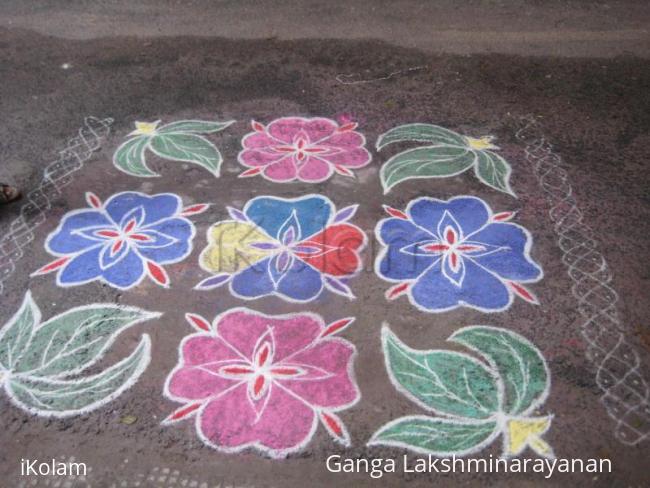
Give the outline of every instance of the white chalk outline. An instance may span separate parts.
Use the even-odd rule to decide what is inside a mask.
[[[437,259],[415,278],[403,280],[385,277],[380,271],[381,263],[390,248],[382,239],[380,233],[381,226],[387,221],[399,218],[390,216],[377,221],[374,231],[376,240],[381,244],[381,248],[375,260],[374,271],[381,279],[390,283],[408,283],[409,285],[405,293],[413,306],[420,311],[427,313],[441,313],[464,307],[480,311],[484,313],[497,313],[502,312],[510,308],[514,302],[514,293],[503,278],[481,266],[485,270],[501,282],[506,289],[509,297],[508,303],[500,309],[478,307],[459,300],[457,304],[450,307],[438,309],[427,309],[416,302],[412,294],[412,286],[421,276],[438,263]],[[489,205],[483,200],[475,196],[465,195],[458,195],[446,200],[424,196],[411,200],[407,205],[405,212],[408,217],[408,221],[428,234],[432,234],[429,231],[417,225],[410,216],[410,210],[412,206],[421,201],[426,201],[442,203],[448,203],[458,199],[473,199],[484,205],[488,213],[488,219],[483,226],[465,237],[466,240],[493,222],[494,213]],[[530,255],[533,243],[533,236],[528,230],[519,224],[507,222],[508,225],[512,225],[523,231],[527,238],[523,256],[540,271],[539,277],[535,279],[515,281],[517,283],[536,283],[544,278],[544,270]]]
[[[273,163],[259,166],[251,166],[244,162],[242,158],[243,153],[251,149],[245,147],[245,141],[260,132],[254,130],[245,135],[241,141],[242,150],[238,153],[237,158],[238,163],[248,169],[261,168],[260,172],[254,176],[260,176],[266,180],[275,183],[299,183],[314,184],[321,183],[331,178],[335,171],[334,164],[326,159],[316,156],[310,156],[327,163],[329,170],[326,176],[317,180],[304,180],[300,178],[297,170],[295,177],[289,180],[283,180],[281,181],[270,178],[265,174],[265,170],[270,164],[274,164],[287,157],[293,157],[293,153],[289,153]],[[304,122],[312,122],[322,120],[336,125],[339,129],[342,125],[332,119],[321,117],[283,116],[275,119],[267,124],[263,125],[265,129],[264,133],[271,138],[276,139],[270,135],[266,129],[269,125],[283,119],[298,119]],[[372,154],[367,147],[367,140],[364,134],[355,128],[350,131],[355,132],[360,135],[362,139],[361,148],[365,150],[368,155],[368,161],[361,166],[350,168],[343,166],[351,172],[356,180],[354,171],[365,167],[371,164],[373,158]],[[332,136],[336,132],[316,141],[311,142],[310,144],[316,144]],[[286,146],[287,142],[278,140],[277,142]],[[257,121],[251,120],[252,123]]]
[[[358,351],[354,343],[340,337],[334,337],[330,335],[323,337],[319,333],[311,343],[303,347],[300,351],[306,350],[313,345],[322,342],[337,342],[353,350],[346,366],[347,372],[356,394],[352,401],[336,407],[322,407],[310,404],[294,394],[294,397],[306,404],[314,413],[312,425],[306,437],[299,443],[289,448],[283,449],[270,449],[258,441],[253,441],[234,447],[226,447],[215,444],[202,434],[200,424],[201,416],[209,404],[209,399],[202,399],[200,407],[185,417],[195,416],[194,424],[197,434],[204,444],[220,452],[229,453],[236,453],[252,447],[274,459],[280,459],[307,446],[312,439],[317,429],[321,412],[337,412],[351,408],[361,400],[361,394],[354,370],[354,364],[358,355]],[[315,321],[321,327],[321,334],[328,326],[320,315],[312,312],[300,312],[276,315],[265,314],[245,307],[235,307],[220,313],[212,320],[212,327],[210,332],[198,332],[185,336],[181,341],[177,349],[178,353],[178,362],[166,378],[163,389],[163,395],[169,400],[187,405],[188,404],[197,403],[197,399],[189,399],[173,395],[168,388],[174,374],[183,368],[183,346],[191,339],[199,337],[206,337],[210,338],[219,337],[218,326],[229,314],[242,313],[272,320],[288,320],[298,317],[307,317]],[[349,433],[345,424],[341,421],[341,427],[345,438],[349,439]],[[220,395],[240,386],[241,382],[223,391]],[[335,441],[341,443],[341,439],[334,437]]]
[[[596,383],[602,392],[600,399],[608,414],[615,422],[615,437],[624,444],[635,445],[650,438],[650,389],[647,380],[642,376],[640,356],[627,339],[617,308],[618,294],[611,285],[613,275],[590,227],[584,223],[584,215],[579,206],[561,156],[555,152],[553,146],[544,135],[538,121],[530,114],[517,120],[518,129],[514,137],[525,144],[525,158],[530,164],[551,208],[549,214],[563,255],[562,260],[573,283],[571,291],[578,304],[578,311],[583,319],[580,329],[582,336],[588,344],[586,355],[596,370]],[[609,368],[606,363],[611,360],[625,366],[623,372]]]
[[[363,259],[362,254],[368,243],[368,236],[360,227],[347,221],[339,222],[334,222],[337,213],[337,207],[327,196],[313,193],[293,198],[286,198],[270,195],[261,195],[248,200],[241,211],[244,215],[256,200],[269,198],[290,203],[316,197],[328,203],[330,210],[327,223],[321,229],[311,236],[301,237],[302,241],[308,239],[324,230],[329,226],[335,224],[345,224],[355,228],[363,237],[363,242],[354,251],[359,261],[357,269],[351,274],[345,275],[344,279],[355,279],[363,269]],[[276,290],[262,295],[252,297],[238,294],[233,290],[231,278],[249,268],[248,267],[234,273],[228,273],[231,277],[228,282],[229,292],[237,298],[248,301],[255,300],[270,296],[275,296],[287,302],[303,304],[317,300],[322,294],[325,288],[340,296],[345,296],[340,293],[332,291],[325,282],[324,276],[333,276],[319,270],[306,261],[300,261],[318,272],[322,277],[319,291],[311,298],[303,300],[292,298]],[[216,222],[208,227],[206,233],[207,245],[201,252],[199,259],[200,268],[216,277],[215,271],[209,269],[203,265],[203,255],[208,253],[209,249],[215,244],[211,238],[211,232],[213,227],[220,224],[231,223],[246,224],[246,222],[230,219]],[[255,228],[266,235],[273,241],[278,241],[275,237],[270,236],[257,222],[249,221]],[[350,296],[344,295],[351,300],[357,299],[354,295]],[[355,217],[354,213],[347,218]]]
[[[54,199],[62,193],[62,188],[72,182],[72,174],[82,168],[109,135],[113,118],[100,119],[90,116],[84,119],[84,127],[80,128],[77,136],[68,141],[66,147],[59,152],[59,157],[45,167],[40,184],[26,195],[27,203],[23,204],[20,210],[20,215],[12,221],[7,232],[0,239],[0,295],[4,290],[4,282],[12,275],[16,268],[16,263],[24,254],[24,250],[35,238],[33,231],[46,220],[45,212],[51,209]],[[5,250],[5,246],[9,247],[10,242],[14,249]]]

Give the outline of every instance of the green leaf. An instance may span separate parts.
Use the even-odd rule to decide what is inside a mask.
[[[145,159],[145,151],[149,143],[150,136],[138,136],[128,140],[118,147],[113,157],[113,162],[116,167],[124,172],[134,176],[145,177],[155,177],[159,175],[147,167]]]
[[[499,394],[496,376],[486,365],[465,354],[441,350],[420,351],[412,349],[401,342],[386,326],[382,331],[384,354],[390,378],[396,388],[422,407],[442,414],[464,418],[483,419],[491,417],[499,408]]]
[[[442,127],[430,124],[416,123],[398,126],[386,132],[379,137],[376,143],[377,150],[381,150],[384,147],[390,144],[399,142],[412,141],[432,143],[434,145],[438,145],[467,146],[467,141],[462,135]]]
[[[38,327],[34,333],[28,349],[14,366],[13,372],[48,378],[65,377],[82,372],[99,360],[121,331],[135,324],[158,316],[158,314],[147,312],[137,308],[123,307],[106,304],[79,307],[70,310],[52,318]]]
[[[505,392],[502,409],[506,414],[523,416],[531,412],[543,402],[548,394],[549,384],[549,375],[547,365],[540,351],[528,340],[516,333],[503,329],[485,326],[464,327],[451,336],[449,340],[463,345],[483,355],[490,364],[498,373],[504,382]]]
[[[477,423],[460,422],[423,416],[407,416],[395,420],[385,425],[374,434],[367,445],[384,445],[408,448],[425,454],[444,455],[460,455],[479,450],[494,439],[497,432],[497,423],[492,421]]]
[[[189,134],[169,134],[153,136],[150,142],[150,148],[154,153],[163,158],[174,161],[182,161],[199,164],[210,171],[216,176],[219,177],[219,170],[222,160],[222,156],[216,147],[208,140],[198,135]]]
[[[416,178],[434,178],[454,176],[463,172],[474,164],[475,156],[473,152],[464,147],[450,146],[428,146],[404,151],[390,158],[382,167],[380,171],[380,177],[385,194],[394,186],[404,180]]]
[[[7,388],[11,399],[19,406],[29,411],[40,415],[61,417],[78,414],[90,411],[114,399],[127,389],[132,386],[146,368],[150,360],[150,338],[144,334],[139,344],[132,354],[118,363],[96,375],[72,380],[58,380],[17,375],[11,377]]]
[[[197,120],[185,120],[171,123],[163,126],[155,131],[159,134],[180,133],[185,133],[204,134],[217,132],[226,128],[235,121],[221,122],[217,122]]]
[[[34,330],[41,318],[40,311],[28,291],[25,296],[21,307],[0,331],[0,366],[7,370],[12,370],[23,354],[28,346]]]
[[[477,161],[475,168],[475,174],[482,182],[491,187],[502,192],[507,193],[513,196],[516,196],[510,185],[509,181],[511,173],[511,168],[507,161],[499,155],[491,151],[485,150],[476,150]]]

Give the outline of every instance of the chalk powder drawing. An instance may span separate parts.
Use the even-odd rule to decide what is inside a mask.
[[[136,382],[150,361],[150,338],[144,333],[138,345],[128,357],[100,372],[91,376],[78,376],[98,362],[120,332],[138,323],[161,316],[138,308],[117,306],[112,304],[94,304],[71,309],[42,323],[40,310],[28,292],[20,309],[0,330],[0,384],[13,404],[26,411],[42,416],[63,417],[85,413],[98,408],[117,397]]]
[[[208,246],[201,253],[200,264],[203,269],[214,274],[197,285],[196,289],[210,289],[229,283],[231,294],[244,299],[252,299],[270,295],[275,295],[292,302],[305,302],[315,299],[325,289],[352,299],[354,295],[346,282],[360,271],[361,263],[359,253],[366,245],[366,236],[358,227],[347,222],[356,213],[357,205],[348,206],[337,212],[334,205],[327,197],[313,194],[293,199],[266,196],[256,197],[248,202],[242,211],[228,207],[232,220],[218,222],[207,231]]]
[[[525,143],[526,160],[530,162],[552,208],[549,213],[563,254],[562,260],[573,283],[572,292],[579,304],[578,309],[583,318],[581,328],[582,334],[588,344],[587,357],[596,367],[596,382],[602,393],[600,399],[610,417],[616,421],[615,435],[623,444],[634,445],[650,438],[650,390],[647,379],[642,376],[640,356],[623,333],[623,326],[617,306],[619,296],[612,286],[613,274],[596,240],[593,231],[584,221],[584,215],[579,207],[561,157],[555,152],[552,145],[542,133],[539,123],[530,115],[519,121],[520,127],[516,134],[517,139]]]
[[[544,272],[531,258],[532,237],[528,231],[519,225],[507,222],[514,216],[513,212],[494,213],[484,201],[476,197],[458,196],[447,201],[424,197],[410,201],[405,212],[385,206],[391,217],[378,222],[375,231],[377,239],[383,246],[375,263],[375,272],[385,280],[398,283],[385,292],[389,301],[406,293],[412,304],[422,311],[441,312],[464,306],[487,312],[503,311],[512,304],[515,295],[537,305],[538,301],[533,292],[521,284],[539,281]]]
[[[79,285],[98,280],[119,289],[128,289],[137,285],[147,276],[163,287],[169,287],[169,277],[162,265],[180,262],[191,253],[195,229],[193,224],[185,217],[203,212],[207,209],[208,204],[197,204],[183,209],[181,199],[177,195],[168,193],[150,196],[137,192],[121,192],[112,196],[104,204],[94,193],[86,193],[86,199],[91,209],[73,210],[64,216],[57,229],[48,236],[45,245],[46,250],[58,258],[31,274],[34,276],[58,271],[57,284],[64,287]]]
[[[145,122],[135,122],[136,129],[128,135],[130,138],[119,147],[114,154],[113,161],[114,165],[123,172],[140,177],[155,177],[160,176],[149,168],[146,163],[146,152],[150,151],[154,154],[167,160],[187,162],[200,165],[218,177],[220,173],[222,158],[220,151],[208,140],[201,135],[222,131],[235,121],[215,122],[199,120],[186,120],[175,122],[158,127],[160,120],[151,123]]]
[[[110,132],[110,127],[113,122],[112,118],[100,119],[93,117],[86,117],[84,121],[84,127],[80,128],[77,136],[68,141],[66,147],[59,152],[59,157],[45,167],[40,183],[26,195],[27,202],[20,209],[20,215],[12,221],[8,229],[4,231],[0,240],[0,293],[4,292],[4,283],[15,270],[17,261],[24,255],[24,249],[35,239],[34,230],[46,220],[46,212],[50,210],[54,201],[61,193],[62,189],[72,181],[74,173],[83,167],[84,163],[90,159],[94,151],[98,150]]]
[[[497,190],[515,196],[509,182],[511,171],[509,163],[495,152],[499,147],[493,144],[494,136],[487,136],[476,138],[468,137],[436,125],[416,123],[398,126],[381,135],[376,142],[378,152],[389,144],[414,141],[430,143],[429,145],[403,151],[390,158],[381,168],[380,177],[385,193],[404,180],[419,178],[438,178],[454,176],[462,173],[473,167],[475,174],[481,182]]]
[[[477,452],[494,442],[499,435],[503,436],[503,457],[516,456],[529,447],[539,455],[554,458],[553,449],[541,438],[551,425],[552,415],[534,416],[535,412],[547,398],[550,387],[550,378],[546,361],[536,347],[520,335],[508,330],[486,326],[472,326],[461,328],[448,339],[452,342],[463,345],[480,355],[486,361],[481,361],[467,354],[444,350],[415,351],[402,343],[385,325],[382,331],[383,350],[390,379],[396,389],[418,405],[437,416],[412,415],[399,418],[381,427],[367,444],[403,447],[421,453],[440,456],[463,455]]]
[[[308,313],[273,316],[266,315],[244,308],[236,308],[217,316],[212,324],[197,314],[187,314],[186,318],[198,332],[184,338],[179,347],[179,363],[167,378],[164,389],[165,397],[185,404],[162,422],[168,424],[193,416],[198,434],[203,442],[220,451],[233,453],[252,446],[274,458],[282,457],[307,445],[317,429],[319,420],[334,439],[346,446],[350,445],[350,438],[346,427],[335,412],[351,407],[361,398],[352,369],[357,350],[349,341],[332,336],[346,327],[355,319],[347,318],[325,325],[320,316]]]
[[[371,155],[365,147],[366,140],[362,134],[356,131],[357,124],[352,122],[341,125],[330,119],[322,118],[283,117],[275,120],[266,126],[256,121],[252,121],[253,132],[246,135],[242,141],[243,150],[238,155],[239,162],[250,169],[241,173],[239,177],[249,177],[259,174],[271,181],[278,182],[299,181],[313,183],[325,181],[335,172],[344,176],[354,177],[352,170],[366,166],[371,162]]]

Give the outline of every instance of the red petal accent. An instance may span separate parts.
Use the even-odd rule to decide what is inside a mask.
[[[263,132],[266,130],[264,125],[254,120],[252,120],[251,123],[252,129],[258,132]]]
[[[270,349],[268,342],[265,342],[260,348],[260,349],[257,355],[256,364],[260,367],[265,365],[269,357]]]
[[[263,167],[257,167],[246,170],[238,175],[239,178],[248,177],[256,175],[262,171]]]
[[[352,172],[348,169],[340,165],[334,165],[334,168],[337,173],[343,175],[343,176],[354,177],[354,173]]]
[[[32,272],[32,276],[40,275],[49,273],[58,269],[68,262],[70,259],[70,257],[64,257],[55,260],[42,267],[33,273]]]
[[[222,369],[223,372],[228,374],[237,375],[247,375],[253,373],[253,369],[238,366],[235,366],[231,367],[226,367]]]
[[[124,241],[120,239],[120,240],[115,241],[111,249],[111,255],[114,255],[121,250],[124,244]]]
[[[197,314],[190,313],[186,313],[185,316],[186,320],[194,327],[200,330],[207,331],[211,330],[210,323],[206,319],[201,316]]]
[[[446,231],[446,239],[449,244],[453,245],[456,241],[456,234],[454,230],[450,228],[449,227]]]
[[[449,246],[445,244],[432,244],[424,247],[425,251],[436,252],[441,252],[445,251],[449,249]]]
[[[352,323],[355,319],[355,317],[349,317],[342,319],[338,320],[328,325],[321,333],[319,337],[323,338],[324,337],[338,333]]]
[[[259,375],[255,380],[255,382],[253,388],[253,393],[255,397],[259,397],[259,396],[263,389],[266,381],[264,376],[263,375]]]
[[[539,301],[535,295],[530,291],[522,285],[518,283],[510,281],[508,284],[515,293],[516,294],[527,302],[539,305]]]
[[[503,222],[504,221],[508,221],[512,219],[516,214],[516,212],[515,212],[509,211],[511,212],[503,212],[493,215],[492,220],[497,221]]]
[[[354,122],[344,124],[337,129],[337,132],[341,132],[350,131],[355,129],[358,127],[358,123]]]
[[[321,421],[325,426],[329,433],[337,440],[343,444],[347,446],[351,442],[341,420],[334,414],[331,412],[320,411],[319,416]]]
[[[101,230],[96,232],[97,235],[102,237],[113,238],[118,237],[119,233],[115,231],[111,230]]]
[[[403,212],[401,211],[386,205],[383,205],[383,209],[390,215],[394,217],[406,220],[408,220],[408,216]]]
[[[388,289],[385,294],[387,299],[392,300],[396,298],[407,291],[409,287],[410,283],[400,283]]]
[[[202,213],[203,212],[209,207],[209,204],[197,204],[184,208],[180,215],[183,216],[188,216]]]
[[[147,242],[152,240],[151,239],[149,236],[142,234],[131,234],[129,237],[130,239],[139,241],[143,242]]]
[[[127,224],[124,230],[124,231],[127,235],[129,233],[135,228],[136,224],[136,223],[135,219],[131,219]]]
[[[456,247],[456,251],[457,250],[461,252],[468,252],[484,250],[485,248],[484,246],[474,245],[469,245],[465,244],[467,245],[460,245]]]
[[[453,271],[457,271],[458,267],[458,256],[457,254],[452,252],[450,255],[451,262],[451,266]]]
[[[196,411],[203,404],[200,402],[192,404],[183,406],[175,411],[165,419],[163,420],[162,424],[174,422],[180,420]]]
[[[167,287],[169,282],[169,278],[166,272],[162,267],[151,261],[147,261],[147,267],[150,277],[157,283],[163,286],[163,287]]]
[[[102,202],[94,193],[90,192],[86,192],[85,196],[87,202],[91,207],[96,208],[101,208],[102,206]]]
[[[272,375],[289,376],[294,376],[298,374],[300,370],[293,368],[275,368],[270,370]]]

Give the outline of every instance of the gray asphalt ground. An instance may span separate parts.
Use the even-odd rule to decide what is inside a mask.
[[[539,130],[561,158],[575,198],[611,271],[622,332],[640,359],[639,374],[650,379],[650,240],[650,36],[650,4],[630,1],[512,1],[428,2],[404,1],[311,2],[198,1],[22,2],[7,0],[0,7],[0,181],[12,182],[27,192],[38,185],[45,167],[89,116],[114,119],[110,135],[54,202],[0,295],[2,318],[14,313],[29,288],[47,317],[77,305],[103,301],[139,306],[165,313],[155,326],[141,324],[126,332],[105,358],[108,365],[130,352],[144,331],[152,335],[153,361],[135,386],[100,410],[66,420],[42,419],[17,410],[0,390],[0,477],[2,486],[86,486],[86,481],[20,477],[20,458],[74,457],[93,467],[87,482],[93,486],[433,486],[563,486],[642,487],[648,485],[649,425],[642,417],[635,424],[646,440],[625,443],[615,436],[616,423],[606,412],[580,329],[582,321],[558,241],[551,205],[526,154],[527,141],[515,137],[523,118],[536,120]],[[534,287],[542,305],[536,308],[519,300],[507,313],[488,315],[465,308],[437,315],[419,314],[404,298],[389,304],[382,295],[387,287],[372,271],[373,245],[364,255],[366,266],[355,284],[357,301],[330,296],[306,307],[269,298],[243,303],[223,289],[201,294],[188,292],[202,276],[196,262],[205,244],[205,229],[227,216],[225,205],[241,206],[254,195],[296,196],[314,192],[326,194],[340,207],[360,203],[355,223],[371,236],[384,203],[400,209],[417,196],[481,195],[495,210],[517,210],[517,219],[535,238],[533,257],[544,267],[545,279]],[[489,324],[514,330],[534,342],[547,358],[554,383],[543,411],[556,415],[545,438],[560,457],[607,457],[613,461],[612,474],[559,474],[550,479],[526,475],[463,474],[449,475],[395,473],[376,481],[363,474],[328,474],[324,462],[329,455],[401,458],[405,450],[364,446],[376,428],[399,415],[423,413],[392,388],[385,371],[379,337],[381,322],[388,321],[402,340],[417,348],[447,347],[444,340],[462,325]],[[159,422],[178,406],[162,397],[163,381],[177,360],[177,344],[189,331],[182,315],[190,310],[208,317],[241,305],[272,314],[311,310],[329,321],[352,314],[358,321],[342,335],[358,347],[357,376],[363,399],[341,415],[351,432],[353,446],[347,450],[335,444],[321,428],[303,451],[279,462],[255,453],[221,454],[201,444],[190,422],[164,428]],[[285,115],[352,117],[370,142],[393,126],[413,122],[435,123],[471,135],[493,134],[513,168],[513,185],[520,199],[491,191],[467,174],[444,180],[412,180],[384,197],[377,173],[386,156],[373,150],[373,164],[357,172],[357,182],[338,176],[323,183],[280,185],[257,178],[241,180],[236,156],[251,119],[267,122]],[[50,260],[42,243],[66,212],[85,206],[84,193],[90,190],[103,197],[128,189],[149,193],[176,192],[187,202],[213,202],[210,210],[194,219],[198,231],[193,253],[185,262],[168,267],[174,283],[169,290],[146,284],[125,293],[96,283],[65,289],[55,287],[53,276],[29,278],[30,273]],[[197,168],[158,161],[163,178],[143,180],[119,172],[109,161],[136,120],[179,120],[188,118],[238,121],[215,139],[225,158],[220,180]],[[0,209],[0,229],[7,229],[19,214],[21,202]],[[480,455],[500,455],[498,441]]]

